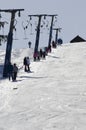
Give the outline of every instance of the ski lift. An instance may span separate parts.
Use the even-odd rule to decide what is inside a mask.
[[[32,23],[30,23],[30,28],[31,28],[30,32],[31,30],[30,35],[33,35],[32,30]]]
[[[55,19],[53,25],[54,27],[57,22],[57,19]]]
[[[2,33],[3,33],[1,36],[0,34],[0,46],[3,41],[5,43],[7,40],[7,35],[4,35],[4,26],[6,22],[7,25],[9,23],[5,21],[0,21],[0,29],[2,29]]]
[[[16,28],[14,28],[15,34],[14,32],[15,35],[13,39],[14,40],[18,40],[17,36],[17,32]]]
[[[5,22],[1,22],[0,20],[0,29],[2,29],[3,33],[4,36],[4,26]]]
[[[47,20],[46,28],[47,26],[47,29],[49,25],[49,21]]]
[[[28,24],[24,25],[24,22],[22,22],[22,26],[24,30],[24,35],[25,37],[24,38],[25,40],[28,39],[26,35],[26,29],[28,28],[29,22],[27,19],[26,23]]]
[[[7,35],[0,35],[0,41],[0,45],[3,45],[1,43],[4,42],[8,41],[7,40]]]
[[[41,28],[43,28],[43,25],[41,25]]]
[[[15,25],[16,27],[17,21],[15,18],[14,23],[13,29],[15,33],[15,37],[14,35],[15,38],[12,40],[18,40],[17,35],[17,31]]]

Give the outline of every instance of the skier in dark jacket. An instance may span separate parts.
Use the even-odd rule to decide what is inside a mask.
[[[24,57],[23,63],[24,65],[24,70],[26,73],[27,69],[27,57]]]
[[[31,48],[31,44],[33,44],[29,41],[28,43],[29,47],[30,48]]]
[[[30,58],[28,57],[26,57],[27,65],[27,72],[30,71]]]
[[[18,72],[18,68],[14,62],[13,69],[13,81],[16,81],[17,74]]]

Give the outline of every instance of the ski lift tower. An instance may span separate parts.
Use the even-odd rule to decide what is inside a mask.
[[[13,34],[13,29],[14,25],[15,17],[16,12],[18,12],[18,16],[20,17],[20,11],[24,11],[24,9],[7,9],[5,10],[0,10],[0,12],[12,13],[11,14],[11,18],[9,31],[7,39],[7,43],[6,50],[5,59],[3,73],[3,77],[7,77],[8,75],[8,68],[9,64],[11,61],[11,52],[12,48]]]
[[[44,18],[48,15],[44,14],[40,14],[38,15],[28,15],[30,18],[31,20],[31,17],[38,17],[38,22],[37,29],[36,38],[34,51],[34,55],[37,54],[38,54],[38,50],[39,42],[40,32],[41,20],[44,15]]]
[[[62,28],[53,28],[53,30],[56,30],[55,38],[55,42],[57,45],[58,37],[58,31],[59,33]]]
[[[52,33],[53,27],[54,17],[56,17],[58,15],[56,14],[52,15],[46,15],[52,17],[51,21],[50,30],[49,36],[48,47],[51,43],[52,37]]]

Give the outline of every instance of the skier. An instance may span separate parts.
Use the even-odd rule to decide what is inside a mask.
[[[30,61],[29,57],[26,57],[27,66],[26,70],[27,68],[27,71],[30,71]]]
[[[29,41],[28,43],[29,47],[30,48],[31,48],[31,44],[33,44]]]
[[[16,81],[17,74],[18,72],[18,68],[16,64],[14,62],[13,69],[13,81]]]
[[[41,48],[40,50],[40,58],[42,58],[43,54],[43,52]]]
[[[25,56],[23,62],[24,66],[24,70],[26,73],[27,69],[27,58]]]
[[[48,52],[52,53],[51,52],[51,44],[49,44],[48,47]]]

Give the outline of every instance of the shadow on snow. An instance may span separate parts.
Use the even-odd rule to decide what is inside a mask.
[[[50,57],[59,59],[60,57],[48,55]]]
[[[25,76],[19,76],[19,78],[25,78],[23,79],[29,78],[38,79],[43,78],[47,78],[45,77],[37,77]]]

